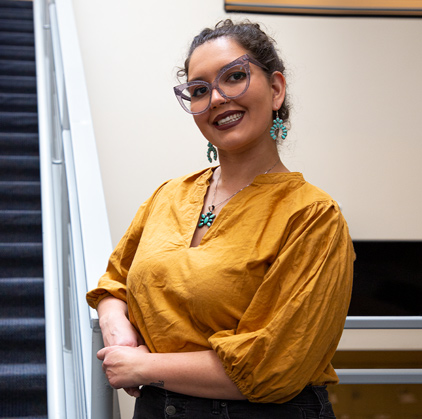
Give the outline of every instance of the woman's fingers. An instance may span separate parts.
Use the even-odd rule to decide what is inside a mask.
[[[131,396],[134,397],[140,397],[140,389],[137,387],[132,387],[128,388],[124,388],[125,392]]]

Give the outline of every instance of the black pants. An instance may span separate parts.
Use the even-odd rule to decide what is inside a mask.
[[[308,386],[297,396],[285,404],[263,403],[252,403],[248,401],[226,400],[217,400],[188,396],[149,386],[144,386],[141,390],[141,396],[137,399],[135,408],[134,419],[263,419],[335,419],[331,404],[328,399],[328,394],[325,386]]]

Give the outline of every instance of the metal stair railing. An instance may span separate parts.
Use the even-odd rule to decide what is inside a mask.
[[[99,277],[104,270],[112,248],[95,140],[71,0],[58,0],[51,2],[44,0],[34,0],[34,17],[39,125],[45,297],[48,416],[52,419],[116,419],[120,417],[116,393],[108,384],[95,354],[103,345],[96,311],[86,306],[85,293],[96,286]]]
[[[342,369],[335,369],[341,384],[422,384],[422,368],[405,369],[401,368],[368,368],[360,369],[356,368],[350,369],[340,368]],[[422,316],[348,316],[345,325],[345,329],[386,329],[392,331],[402,329],[422,329]]]

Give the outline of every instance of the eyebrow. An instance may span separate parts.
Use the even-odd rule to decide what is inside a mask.
[[[218,76],[221,72],[221,71],[235,62],[245,55],[246,54],[242,55],[230,62],[224,65],[218,70],[217,75]],[[188,82],[195,81],[205,81],[203,77],[196,77],[193,79],[188,80]]]

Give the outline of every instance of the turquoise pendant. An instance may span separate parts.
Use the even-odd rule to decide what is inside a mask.
[[[212,224],[216,216],[216,215],[212,213],[212,210],[205,214],[201,214],[200,223],[199,221],[198,227],[200,228],[204,226],[206,226],[210,227]]]

